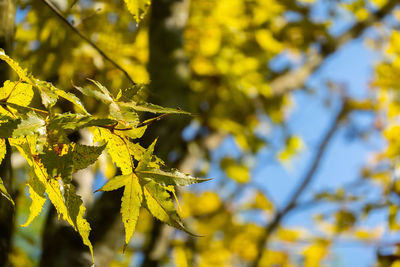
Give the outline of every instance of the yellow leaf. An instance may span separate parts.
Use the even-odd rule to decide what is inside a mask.
[[[46,200],[46,197],[44,196],[45,190],[45,186],[40,182],[36,176],[37,175],[32,175],[30,180],[28,184],[30,196],[31,200],[32,198],[32,203],[31,203],[29,216],[26,222],[20,226],[24,227],[28,226],[40,213],[44,204]]]
[[[122,199],[121,209],[122,219],[125,229],[125,242],[127,245],[134,232],[137,221],[139,214],[140,208],[142,203],[143,193],[137,177],[134,173],[132,173],[130,179],[127,179],[126,182]]]
[[[184,246],[181,245],[179,246],[174,247],[173,254],[174,262],[177,267],[188,267],[190,266],[189,263],[186,250],[185,250]]]
[[[7,191],[5,187],[2,179],[0,177],[0,194],[4,196],[7,200],[8,199],[14,206],[15,204],[12,198]]]
[[[120,175],[122,176],[117,176],[113,178],[112,178],[102,187],[98,190],[96,191],[110,191],[115,190],[121,187],[125,186],[126,182],[127,184],[127,179],[130,179],[130,175]]]
[[[113,162],[121,169],[123,175],[126,175],[132,173],[133,169],[131,157],[128,145],[130,142],[125,139],[125,137],[113,134],[108,130],[99,128],[94,131],[94,142],[102,142],[107,143],[106,147],[108,152],[111,157]]]
[[[0,138],[0,163],[1,163],[5,156],[7,151],[6,150],[6,146],[5,139]]]
[[[250,172],[248,168],[244,165],[236,163],[235,159],[229,158],[224,158],[221,162],[221,168],[225,171],[227,176],[232,179],[239,183],[245,183],[249,181],[250,179]]]
[[[257,30],[255,33],[255,37],[258,44],[266,51],[272,53],[279,53],[283,49],[283,45],[275,39],[270,31],[263,29],[261,30]]]
[[[17,83],[9,81],[5,81],[4,85],[0,90],[0,100],[2,100],[8,103],[12,103],[21,106],[27,106],[31,103],[34,93],[31,85],[24,83]],[[11,115],[10,113],[3,108],[2,108],[0,112],[6,115]],[[13,111],[15,109],[11,108],[9,108]]]
[[[320,266],[320,263],[325,256],[326,256],[328,252],[328,248],[330,244],[329,241],[323,240],[316,240],[318,241],[311,245],[307,248],[305,250],[303,253],[305,257],[305,262],[304,266],[307,267],[316,267]]]
[[[134,17],[137,23],[143,18],[146,13],[151,2],[152,1],[146,0],[124,0],[130,12]]]

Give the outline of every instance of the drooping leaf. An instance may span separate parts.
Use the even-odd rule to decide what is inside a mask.
[[[44,194],[45,192],[45,187],[43,183],[41,183],[35,174],[32,174],[30,179],[28,183],[29,191],[32,202],[30,206],[30,211],[29,216],[27,220],[24,224],[20,225],[23,227],[27,227],[40,213],[46,200],[46,198]]]
[[[47,153],[43,153],[36,158],[33,144],[35,143],[36,138],[35,136],[31,137],[17,138],[10,143],[18,149],[32,167],[32,170],[38,181],[31,184],[31,188],[40,196],[41,190],[40,183],[44,186],[45,192],[56,209],[57,213],[72,226],[81,236],[85,245],[89,247],[93,259],[93,249],[88,237],[89,237],[90,227],[87,221],[83,218],[85,211],[85,209],[79,196],[75,192],[73,185],[69,183],[63,183],[61,179],[51,177],[52,175],[48,173],[48,169],[53,173],[62,174],[63,176],[65,172],[70,173],[61,166],[62,170],[56,170],[57,164],[64,164],[62,157],[69,154],[58,154],[51,149],[47,149]],[[35,203],[35,213],[38,212],[42,200],[39,198]],[[59,157],[49,163],[49,156]],[[72,164],[72,160],[65,160],[65,165]],[[27,223],[34,219],[35,215],[31,218],[29,218]],[[61,189],[61,182],[63,185],[63,192]],[[42,160],[46,161],[45,166],[42,161]]]
[[[92,261],[94,262],[93,247],[89,239],[89,236],[91,229],[90,225],[84,217],[86,209],[83,204],[81,198],[76,194],[74,186],[72,184],[68,184],[64,189],[64,196],[66,205],[72,222],[74,227],[81,237],[85,245],[88,246],[92,257]]]
[[[182,173],[177,170],[172,170],[171,172],[167,172],[159,169],[152,168],[145,170],[141,171],[137,171],[138,176],[143,179],[146,180],[153,180],[158,183],[166,185],[171,185],[186,186],[188,185],[208,181],[211,179],[199,178],[193,177],[187,174]]]
[[[194,235],[184,227],[180,217],[177,213],[173,202],[167,190],[161,185],[153,181],[148,182],[143,188],[147,208],[153,216],[162,221],[170,225],[186,232],[192,235]]]

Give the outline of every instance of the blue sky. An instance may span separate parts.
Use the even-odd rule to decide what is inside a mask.
[[[342,83],[346,87],[348,95],[361,99],[368,95],[369,82],[373,79],[373,66],[380,56],[375,52],[366,48],[362,39],[358,39],[344,46],[336,53],[326,60],[323,66],[308,80],[307,85],[316,88],[316,94],[310,95],[303,92],[295,93],[295,107],[291,114],[288,127],[293,134],[300,135],[304,140],[306,148],[292,163],[290,168],[281,164],[266,150],[259,153],[255,166],[252,171],[253,182],[265,189],[279,207],[286,204],[291,193],[308,167],[316,149],[339,108],[338,98],[333,97],[331,106],[327,107],[323,104],[327,97],[331,97],[324,83],[327,79]],[[345,130],[341,129],[333,137],[325,154],[313,182],[306,192],[304,197],[311,197],[313,193],[342,186],[358,179],[361,168],[366,162],[368,156],[383,147],[384,141],[378,136],[374,136],[367,142],[356,139],[348,140]],[[329,266],[347,266],[358,267],[371,266],[374,261],[376,251],[373,246],[364,245],[358,242],[339,242],[334,247],[329,259]],[[332,205],[320,205],[315,208],[290,215],[284,222],[285,225],[305,227],[311,229],[315,226],[312,216],[324,209],[332,210]],[[227,139],[218,151],[213,152],[213,160],[218,162],[220,158],[226,155],[236,157],[240,156],[240,151],[235,145],[233,139]],[[352,116],[357,125],[367,126],[372,123],[372,115],[358,113]],[[386,220],[384,213],[377,213],[362,224],[368,226],[375,226]],[[210,176],[219,178],[222,174],[216,163],[211,169]],[[276,133],[271,134],[279,139],[281,134],[279,128]]]

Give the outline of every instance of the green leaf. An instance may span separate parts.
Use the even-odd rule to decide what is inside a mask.
[[[69,173],[68,166],[72,164],[72,160],[62,157],[70,155],[68,153],[61,156],[51,149],[46,149],[44,153],[40,154],[38,158],[34,156],[36,137],[29,136],[25,138],[17,138],[10,141],[10,144],[16,147],[27,160],[32,168],[33,172],[37,179],[37,181],[33,180],[29,185],[36,194],[32,199],[33,200],[31,208],[35,204],[33,209],[35,213],[32,218],[28,218],[27,224],[37,216],[41,207],[42,185],[43,185],[46,193],[57,211],[58,215],[63,217],[81,236],[84,244],[88,246],[91,252],[93,260],[93,249],[89,239],[90,226],[87,221],[83,218],[85,211],[82,201],[78,195],[76,195],[75,190],[72,184],[63,182],[59,179],[52,178],[48,171],[59,174]],[[51,156],[55,158],[50,161]],[[61,182],[63,189],[61,192]],[[43,161],[46,161],[45,166]],[[55,168],[62,168],[60,170]],[[37,197],[40,199],[33,199]]]
[[[21,120],[19,119],[13,119],[9,117],[4,116],[0,116],[0,138],[8,138],[12,136],[13,135],[13,131],[18,128],[18,126],[21,122]]]
[[[72,175],[73,167],[72,154],[68,152],[69,148],[68,145],[59,144],[55,146],[58,150],[62,150],[62,156],[60,151],[55,151],[54,149],[46,147],[43,152],[38,155],[44,167],[47,171],[47,173],[50,179],[57,178],[62,178],[64,182],[70,182],[72,178],[71,175]]]
[[[134,127],[139,124],[139,116],[133,108],[128,106],[122,106],[117,103],[113,102],[114,103],[111,103],[109,107],[110,117],[117,120],[122,121],[124,121],[126,125],[132,126]]]
[[[72,152],[72,157],[73,167],[75,171],[78,170],[86,168],[96,162],[98,158],[106,147],[105,145],[101,146],[89,146],[78,144],[73,144]]]
[[[88,79],[92,82],[97,86],[102,89],[102,92],[88,88],[84,87],[74,86],[75,88],[83,94],[87,96],[96,98],[97,99],[106,104],[109,104],[113,102],[113,100],[112,96],[106,88],[98,82],[90,79]]]
[[[114,100],[113,96],[112,95],[108,89],[99,82],[91,79],[87,79],[96,85],[101,91],[104,97],[110,101],[108,102],[113,102]]]
[[[137,23],[143,18],[146,13],[151,2],[152,1],[146,0],[124,0],[128,8],[128,9],[133,16]]]
[[[136,84],[132,86],[127,88],[121,89],[120,90],[116,98],[117,101],[121,102],[129,102],[134,101],[138,102],[139,101],[147,98],[148,92],[148,87],[144,84]]]
[[[167,172],[159,169],[152,168],[147,170],[137,171],[137,175],[141,178],[145,180],[149,180],[149,179],[153,180],[158,183],[166,185],[171,185],[186,186],[192,184],[199,183],[211,180],[212,179],[199,178],[193,177],[187,174],[182,173],[177,170],[172,170],[171,172]]]
[[[118,102],[120,106],[125,107],[129,107],[136,111],[145,112],[155,113],[172,114],[182,114],[191,115],[191,113],[182,110],[177,108],[172,108],[164,107],[157,105],[149,103],[143,102],[138,103],[134,102]]]
[[[103,126],[112,125],[116,123],[115,121],[110,119],[96,118],[92,116],[88,115],[77,114],[67,113],[58,114],[53,117],[50,121],[48,125],[48,129],[52,131],[60,130],[60,129],[64,130],[68,132],[72,132],[83,128],[95,126]]]

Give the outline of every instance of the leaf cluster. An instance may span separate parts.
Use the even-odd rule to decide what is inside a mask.
[[[112,178],[98,191],[109,191],[124,187],[121,205],[122,218],[125,228],[125,244],[129,242],[134,232],[141,206],[146,207],[154,217],[177,228],[188,232],[177,212],[171,196],[175,195],[175,186],[183,186],[206,181],[207,179],[196,178],[182,173],[177,170],[166,170],[163,161],[153,154],[156,140],[147,150],[136,141],[144,134],[148,124],[158,120],[160,116],[140,123],[138,112],[161,113],[163,117],[167,114],[190,114],[179,109],[167,108],[141,101],[138,93],[145,85],[138,85],[121,90],[115,98],[107,88],[98,82],[91,80],[99,90],[75,87],[84,94],[97,99],[107,105],[109,111],[106,117],[98,118],[88,113],[79,98],[73,94],[64,91],[47,82],[38,79],[21,67],[0,49],[0,59],[6,62],[19,75],[19,82],[6,81],[0,91],[0,162],[5,156],[7,142],[24,157],[30,168],[30,177],[27,183],[32,201],[28,220],[21,226],[27,226],[40,214],[47,197],[57,210],[58,216],[70,224],[81,236],[84,244],[88,246],[93,258],[93,248],[89,238],[91,227],[84,217],[86,209],[72,182],[72,174],[95,163],[103,152],[108,153],[115,164],[123,174]],[[85,128],[93,133],[93,145],[85,145],[70,141],[68,137],[71,133]],[[78,112],[56,113],[54,106],[61,97],[72,103]],[[40,95],[44,110],[30,106],[35,92]],[[0,177],[0,193],[14,203]]]

